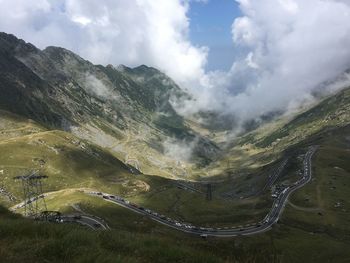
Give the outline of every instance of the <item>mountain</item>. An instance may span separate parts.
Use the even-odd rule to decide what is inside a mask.
[[[260,148],[273,147],[279,147],[286,148],[291,145],[303,141],[312,135],[328,129],[333,129],[346,126],[350,123],[350,86],[340,91],[334,95],[329,96],[323,99],[314,106],[299,113],[296,116],[280,118],[280,125],[269,130],[268,133],[260,133],[263,129],[272,124],[267,124],[266,126],[256,130],[249,134],[244,135],[241,144],[246,143],[250,143]]]
[[[303,112],[292,115],[284,115],[280,112],[262,116],[260,123],[254,120],[244,123],[244,132],[237,136],[231,136],[230,131],[235,126],[235,116],[211,112],[201,112],[189,118],[185,118],[177,113],[172,104],[175,100],[191,99],[191,96],[184,91],[171,79],[157,69],[143,65],[133,68],[122,65],[95,65],[66,49],[57,47],[51,47],[41,50],[31,44],[5,33],[0,33],[0,108],[34,120],[49,129],[56,129],[67,131],[80,138],[98,145],[111,153],[120,160],[148,174],[153,174],[173,178],[196,178],[219,175],[228,170],[245,170],[266,165],[278,159],[286,148],[303,140],[326,127],[345,125],[349,122],[348,109],[348,91],[344,90],[338,94],[324,99],[326,86],[335,85],[346,78],[347,72],[323,85],[322,92],[316,95],[320,98],[321,103]],[[241,154],[242,147],[248,148]]]
[[[183,170],[195,166],[203,166],[216,159],[220,149],[215,143],[197,133],[186,124],[182,116],[178,115],[169,101],[189,97],[189,95],[183,91],[167,76],[156,69],[145,66],[141,66],[133,69],[123,66],[114,67],[110,66],[94,65],[68,50],[57,47],[48,47],[44,50],[40,50],[34,46],[6,33],[0,33],[0,40],[0,74],[1,108],[35,120],[47,127],[69,131],[82,139],[86,139],[108,149],[119,158],[139,168],[148,173],[171,177],[184,174]],[[173,159],[173,150],[178,144],[187,145],[189,154],[175,161]],[[183,168],[177,170],[170,167],[176,166],[176,162],[182,162]],[[149,158],[144,156],[147,151]]]
[[[95,65],[70,51],[59,47],[48,47],[42,50],[11,35],[0,32],[0,244],[0,258],[7,262],[61,262],[63,257],[73,262],[230,262],[318,262],[329,261],[340,262],[349,257],[350,233],[349,201],[350,141],[350,87],[346,84],[349,71],[329,82],[315,95],[317,101],[294,113],[274,112],[246,123],[239,134],[232,133],[235,123],[235,115],[222,115],[216,112],[201,112],[189,117],[179,115],[173,105],[174,101],[192,98],[173,81],[157,69],[143,65],[133,68],[122,65]],[[76,216],[89,215],[104,221],[112,228],[107,231],[91,231],[73,224],[38,223],[19,216],[24,210],[17,206],[23,201],[23,187],[14,178],[32,171],[38,171],[47,176],[42,185],[48,210]],[[170,218],[175,223],[220,230],[254,228],[267,218],[267,214],[282,201],[273,198],[272,193],[279,189],[293,187],[303,173],[305,156],[310,146],[319,145],[318,150],[312,158],[312,180],[289,196],[277,223],[266,232],[249,237],[239,235],[234,238],[221,239],[203,235],[203,239],[180,232],[152,220],[147,211],[161,218]],[[102,192],[127,199],[137,209],[116,205],[107,199],[85,193]],[[328,85],[342,85],[343,89],[336,93],[327,94]]]

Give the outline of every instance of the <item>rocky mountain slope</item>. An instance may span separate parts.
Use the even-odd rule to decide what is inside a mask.
[[[168,77],[156,69],[145,66],[135,68],[94,65],[75,54],[65,49],[56,47],[49,47],[44,50],[40,50],[30,44],[18,39],[12,35],[0,33],[0,108],[32,119],[47,127],[69,131],[82,139],[86,139],[108,149],[121,160],[134,166],[146,173],[168,176],[185,176],[189,168],[205,165],[216,159],[220,149],[211,141],[192,130],[176,112],[168,101],[190,96],[183,91]],[[178,144],[183,145],[182,154],[178,152]],[[174,160],[174,156],[179,157]]]
[[[0,33],[0,108],[34,120],[49,129],[57,129],[67,131],[80,138],[91,142],[110,152],[121,161],[145,173],[174,178],[192,178],[212,177],[226,173],[250,171],[268,164],[278,159],[287,148],[328,127],[346,126],[350,121],[349,112],[349,89],[320,101],[315,107],[293,115],[283,115],[279,113],[264,119],[263,125],[253,122],[247,125],[247,131],[239,136],[231,136],[230,130],[235,118],[231,116],[220,116],[214,113],[206,112],[199,113],[198,119],[207,120],[200,124],[195,118],[186,119],[178,114],[173,107],[171,101],[191,98],[188,94],[179,88],[174,81],[158,70],[144,65],[134,68],[123,66],[103,65],[94,65],[68,50],[57,47],[48,47],[42,50],[9,34]],[[323,90],[317,97],[325,96]],[[336,80],[331,80],[330,84],[335,85]],[[346,77],[346,71],[341,77]]]

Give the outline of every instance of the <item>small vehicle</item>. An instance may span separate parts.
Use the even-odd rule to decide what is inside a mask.
[[[209,236],[206,234],[201,234],[200,237],[204,239],[205,239]]]
[[[109,196],[105,196],[104,194],[103,198],[105,199],[109,199]]]
[[[82,217],[80,215],[76,215],[72,218],[75,220],[80,220]]]

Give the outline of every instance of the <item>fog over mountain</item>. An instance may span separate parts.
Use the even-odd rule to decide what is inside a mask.
[[[332,0],[237,0],[243,14],[232,22],[232,44],[239,55],[229,71],[206,72],[204,68],[207,62],[208,48],[195,46],[188,37],[190,21],[188,11],[191,6],[191,0],[173,0],[161,1],[143,0],[117,1],[107,0],[101,1],[63,0],[51,1],[1,0],[0,21],[0,31],[11,33],[25,39],[42,48],[51,45],[60,46],[70,49],[95,63],[119,65],[124,64],[132,66],[145,64],[159,68],[192,93],[195,99],[179,106],[178,111],[183,114],[193,113],[199,110],[212,110],[236,115],[239,123],[272,111],[292,109],[303,103],[313,100],[312,92],[324,82],[337,77],[350,67],[350,5],[348,1]],[[350,82],[346,76],[340,79],[345,83]],[[332,85],[332,90],[336,87],[341,85]]]

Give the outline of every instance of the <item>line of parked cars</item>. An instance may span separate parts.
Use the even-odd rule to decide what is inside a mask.
[[[182,228],[195,231],[202,232],[220,231],[227,230],[225,231],[232,230],[236,229],[240,231],[246,230],[245,229],[245,227],[260,227],[262,224],[262,222],[255,223],[244,226],[230,227],[217,228],[205,227],[201,227],[195,226],[189,223],[183,222],[167,217],[164,215],[153,211],[147,208],[145,208],[129,201],[119,196],[115,195],[111,195],[105,194],[101,192],[90,192],[90,194],[96,195],[100,196],[105,199],[108,200],[116,201],[122,204],[148,214],[153,217],[159,220],[167,222],[176,227]]]

